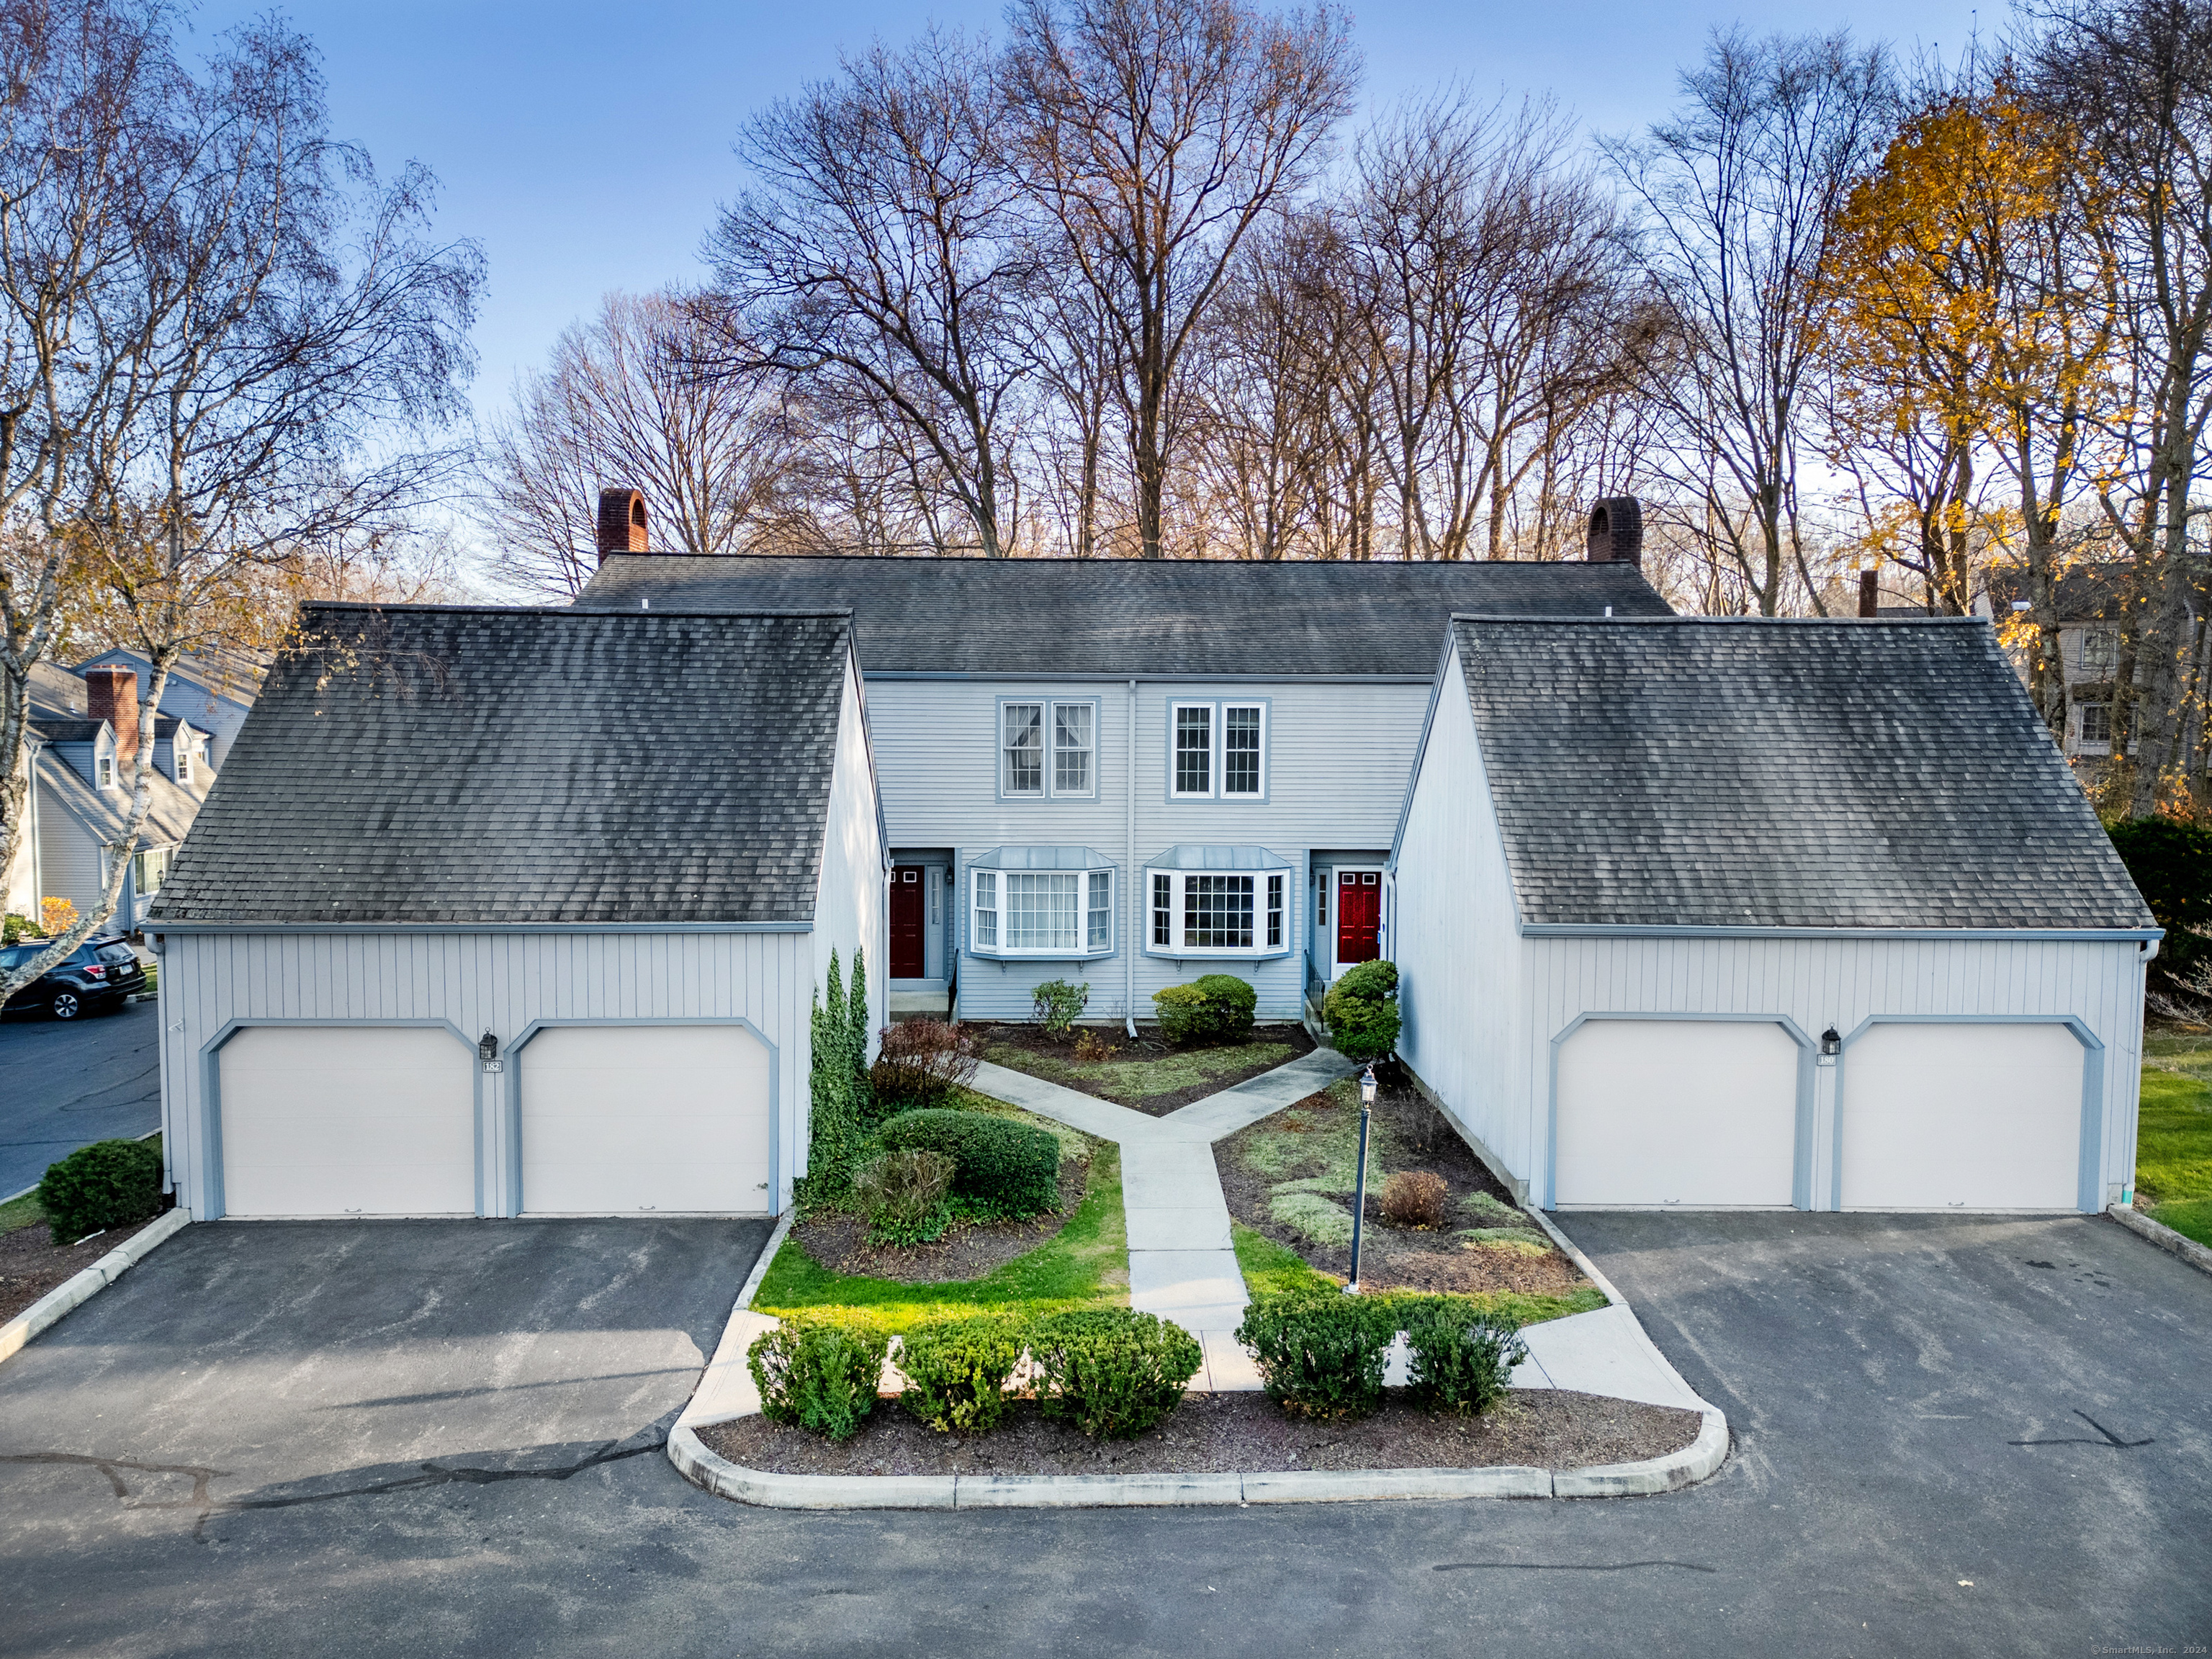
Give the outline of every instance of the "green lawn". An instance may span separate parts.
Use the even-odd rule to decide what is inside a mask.
[[[1240,1224],[1232,1224],[1232,1241],[1249,1295],[1340,1285],[1341,1280],[1315,1270],[1292,1250]],[[1524,1326],[1603,1308],[1607,1304],[1603,1291],[1590,1286],[1565,1295],[1531,1294],[1499,1291],[1476,1293],[1469,1298],[1490,1311],[1501,1314]]]
[[[2147,1036],[2146,1063],[2142,1070],[2136,1177],[2136,1206],[2147,1215],[2198,1242],[2212,1246],[2212,1039],[2177,1036]]]
[[[33,1191],[0,1206],[0,1235],[10,1233],[21,1228],[43,1223],[46,1218],[38,1200],[37,1192]]]
[[[1127,1305],[1128,1271],[1118,1148],[1109,1142],[1092,1143],[1085,1197],[1059,1235],[979,1280],[914,1285],[891,1280],[838,1274],[820,1266],[793,1239],[787,1239],[764,1278],[753,1305],[769,1314],[820,1306],[866,1307],[883,1317],[894,1330],[902,1330],[925,1319],[988,1310],[1033,1316],[1080,1305]],[[1010,1114],[1015,1110],[990,1102],[991,1107]]]
[[[981,1048],[981,1057],[993,1063],[1130,1107],[1200,1085],[1225,1087],[1296,1059],[1301,1050],[1286,1042],[1263,1041],[1161,1053],[1130,1048],[1125,1036],[1109,1033],[1115,1056],[1098,1062],[1077,1061],[1071,1048],[1066,1054],[1042,1054],[1018,1044],[987,1042]]]

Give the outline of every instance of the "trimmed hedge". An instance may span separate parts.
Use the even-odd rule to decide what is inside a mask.
[[[1381,1403],[1385,1354],[1399,1327],[1389,1298],[1350,1296],[1333,1288],[1267,1294],[1254,1299],[1235,1335],[1239,1343],[1255,1354],[1267,1395],[1291,1413],[1317,1419],[1364,1415]]]
[[[1513,1322],[1478,1308],[1463,1297],[1441,1295],[1407,1299],[1404,1324],[1411,1352],[1408,1381],[1413,1396],[1431,1409],[1470,1415],[1486,1411],[1503,1397],[1514,1370],[1528,1354]]]
[[[1393,1052],[1401,1030],[1401,1016],[1396,997],[1399,975],[1395,964],[1386,959],[1358,963],[1340,976],[1324,998],[1323,1015],[1334,1047],[1349,1060],[1380,1060]]]
[[[1187,1383],[1203,1362],[1200,1342],[1180,1327],[1149,1313],[1117,1308],[1066,1312],[1041,1319],[1030,1333],[1030,1351],[1041,1373],[1039,1403],[1042,1415],[1070,1424],[1093,1438],[1131,1438],[1157,1425],[1181,1401]]]
[[[763,1413],[775,1422],[795,1425],[836,1442],[852,1437],[875,1406],[890,1335],[879,1319],[860,1310],[795,1311],[782,1317],[777,1328],[757,1336],[748,1349],[747,1364],[762,1400]]]
[[[893,1150],[913,1148],[937,1152],[951,1158],[956,1167],[951,1192],[977,1212],[1012,1218],[1047,1212],[1058,1208],[1060,1140],[1049,1131],[980,1112],[933,1109],[899,1114],[884,1121],[879,1135],[884,1147]]]
[[[1208,974],[1189,984],[1168,987],[1152,996],[1162,1033],[1173,1043],[1240,1042],[1248,1038],[1254,1024],[1257,994],[1254,986],[1231,974]]]
[[[1012,1401],[1004,1390],[1025,1348],[1026,1333],[1019,1320],[1004,1316],[983,1316],[927,1324],[905,1337],[896,1364],[908,1382],[900,1403],[918,1419],[942,1433],[988,1431],[1003,1419]]]
[[[918,1149],[887,1151],[859,1169],[853,1180],[854,1201],[870,1223],[870,1239],[873,1243],[905,1245],[932,1242],[942,1235],[953,1218],[945,1200],[955,1170],[952,1161],[940,1153]]]
[[[93,1233],[149,1220],[161,1212],[161,1153],[152,1142],[115,1139],[95,1142],[80,1148],[48,1167],[37,1189],[39,1205],[48,1220],[54,1245],[70,1245]]]

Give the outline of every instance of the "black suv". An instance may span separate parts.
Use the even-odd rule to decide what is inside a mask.
[[[3,1012],[9,1014],[46,1009],[58,1019],[73,1019],[86,1012],[120,1008],[127,996],[143,990],[147,975],[131,946],[118,938],[88,940],[6,1001]],[[46,946],[41,944],[27,943],[0,947],[0,971],[12,970],[35,958]]]

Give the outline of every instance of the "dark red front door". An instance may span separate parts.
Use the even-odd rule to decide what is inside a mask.
[[[926,978],[927,871],[921,866],[897,866],[893,870],[890,906],[890,977],[900,979]]]
[[[1375,959],[1378,954],[1378,928],[1380,912],[1380,876],[1376,872],[1338,872],[1338,927],[1336,961],[1341,966]]]

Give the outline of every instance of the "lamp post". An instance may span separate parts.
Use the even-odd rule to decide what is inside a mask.
[[[1377,1090],[1376,1078],[1370,1062],[1360,1079],[1361,1110],[1350,1279],[1345,1289],[1347,1295],[1360,1293],[1359,1271],[1363,1238],[1364,1200],[1372,1109]]]

